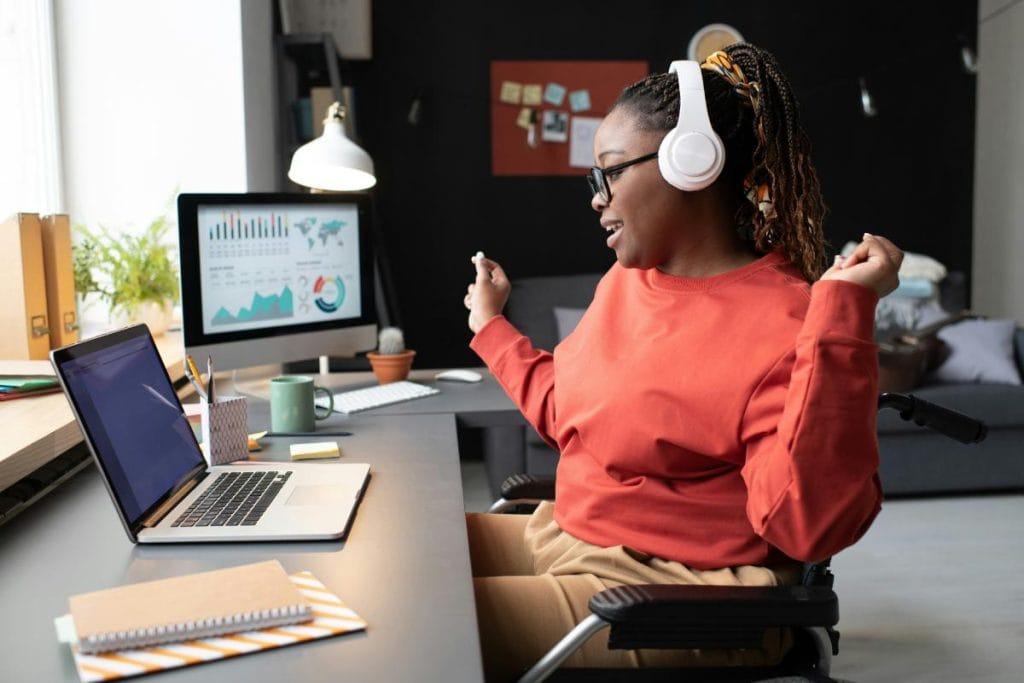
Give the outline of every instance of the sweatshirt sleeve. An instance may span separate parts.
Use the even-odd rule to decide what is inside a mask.
[[[865,287],[849,282],[825,281],[813,284],[809,307],[794,350],[781,359],[753,392],[744,416],[742,437],[747,445],[747,458],[742,471],[748,490],[747,515],[756,533],[790,557],[803,561],[820,561],[851,545],[863,535],[880,510],[882,495],[878,474],[879,458],[876,430],[878,379],[877,349],[873,341],[873,323],[877,294]]]
[[[504,390],[543,439],[554,448],[558,449],[555,437],[554,371],[553,355],[549,352],[535,349],[529,339],[518,331],[505,317],[499,315],[488,321],[471,340],[470,346],[482,359]]]

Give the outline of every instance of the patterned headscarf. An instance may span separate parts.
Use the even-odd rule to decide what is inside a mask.
[[[716,73],[725,78],[744,104],[752,108],[755,118],[760,114],[760,87],[758,83],[749,81],[738,65],[734,63],[725,51],[716,51],[705,59],[700,68]],[[767,182],[756,183],[752,173],[743,179],[743,186],[747,199],[753,203],[766,218],[773,218],[775,214],[769,187]],[[764,133],[760,121],[757,122],[757,133],[763,145]]]

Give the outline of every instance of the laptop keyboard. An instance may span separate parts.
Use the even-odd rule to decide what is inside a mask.
[[[257,523],[293,472],[289,471],[259,471],[255,472],[228,472],[219,474],[210,487],[172,523],[172,527],[235,526],[251,526]]]

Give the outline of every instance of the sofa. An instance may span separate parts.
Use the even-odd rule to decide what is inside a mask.
[[[947,353],[947,364],[958,358],[969,366],[960,380],[955,373],[944,378],[941,371],[922,376],[910,392],[919,397],[986,421],[989,436],[980,444],[964,445],[900,418],[894,410],[880,412],[877,425],[881,458],[880,477],[887,496],[1024,489],[1024,387],[1019,382],[1024,373],[1024,331],[1012,323],[1010,340],[1003,334],[995,351],[984,344],[968,345],[957,353]],[[569,332],[590,301],[601,273],[521,278],[514,281],[506,317],[539,348],[551,349]],[[491,492],[497,497],[501,482],[509,475],[519,473],[553,475],[558,455],[529,427],[499,427],[484,434],[484,454]],[[954,310],[962,306],[964,279],[957,273],[951,273],[941,288],[941,306]],[[1007,358],[1008,367],[998,369],[1008,377],[987,377],[972,366],[988,352]],[[980,333],[967,329],[968,340],[985,337],[987,321],[977,321]],[[939,330],[938,337],[946,337],[959,346],[953,333],[962,323]]]

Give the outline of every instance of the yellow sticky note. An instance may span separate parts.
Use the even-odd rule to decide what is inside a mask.
[[[539,106],[542,102],[542,86],[539,84],[528,84],[523,86],[522,93],[522,104],[526,106]]]
[[[517,118],[516,125],[528,130],[533,121],[533,111],[529,108],[523,108],[520,112]]]
[[[336,441],[322,442],[296,443],[290,445],[290,452],[291,460],[321,459],[339,457],[340,455],[340,449]]]
[[[500,99],[503,102],[511,104],[519,104],[520,102],[522,91],[522,84],[517,82],[509,81],[503,81],[501,86]]]

